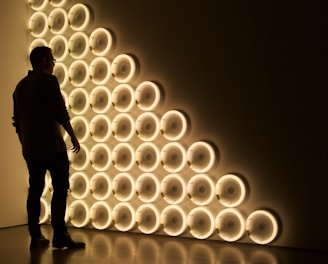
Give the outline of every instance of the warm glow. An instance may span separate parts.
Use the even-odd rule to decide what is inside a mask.
[[[135,164],[135,151],[132,146],[128,143],[119,143],[113,148],[112,155],[112,162],[115,168],[119,171],[130,171]]]
[[[160,162],[160,155],[159,151],[157,147],[154,143],[147,142],[139,145],[136,151],[136,162],[140,170],[144,172],[153,172],[158,166]]]
[[[180,140],[186,135],[188,128],[188,123],[186,117],[182,112],[175,110],[171,110],[167,112],[161,117],[160,124],[160,128],[161,132],[165,138],[171,141],[176,141]]]
[[[132,229],[135,225],[136,224],[135,219],[135,213],[134,209],[131,204],[130,204],[126,202],[122,202],[115,205],[113,209],[113,218],[115,225],[116,228],[120,231],[128,231]]]
[[[104,85],[108,82],[111,77],[111,65],[108,59],[104,57],[97,57],[90,63],[89,72],[89,76],[92,82],[97,85]]]
[[[62,8],[54,8],[50,13],[48,17],[48,24],[50,31],[54,34],[64,34],[68,26],[68,19],[66,11]]]
[[[213,199],[215,196],[215,186],[213,182],[209,176],[205,174],[197,174],[197,175],[192,176],[187,185],[187,188],[188,196],[193,203],[200,206],[204,205],[208,205]]]
[[[68,43],[68,51],[72,58],[77,59],[85,59],[89,51],[88,39],[89,39],[86,33],[81,32],[77,32],[70,36]]]
[[[131,81],[135,76],[137,72],[136,62],[132,56],[125,54],[121,54],[114,58],[114,59],[112,63],[112,73],[115,80],[120,83],[127,83]]]
[[[76,199],[84,199],[89,193],[89,180],[86,174],[82,172],[74,172],[70,177],[70,188],[69,190],[71,195]]]
[[[103,230],[109,227],[112,221],[112,215],[111,210],[109,206],[106,202],[102,201],[98,201],[93,204],[90,209],[91,224],[97,229],[99,230]]]
[[[89,43],[91,51],[97,56],[104,56],[108,55],[108,54],[111,49],[113,45],[113,39],[111,34],[109,30],[105,28],[96,28],[91,34],[89,38]]]
[[[155,232],[159,229],[160,225],[160,214],[157,208],[152,204],[143,204],[137,209],[136,214],[136,223],[138,228],[142,233],[147,234],[151,234]]]
[[[89,68],[87,63],[83,60],[75,60],[70,66],[68,71],[69,73],[69,79],[70,81],[74,86],[81,87],[85,86],[89,79],[88,76]]]
[[[89,223],[90,219],[89,212],[89,208],[86,202],[82,200],[74,200],[69,207],[68,211],[69,213],[69,217],[71,224],[75,227],[76,227],[80,228],[85,226]]]
[[[116,86],[112,92],[112,103],[115,109],[120,112],[128,112],[131,110],[135,103],[134,96],[134,91],[132,87],[130,85],[126,84],[118,84],[120,85]]]
[[[109,196],[110,196],[112,192],[112,188],[111,181],[108,175],[104,172],[98,172],[91,177],[90,182],[90,191],[93,197],[97,200],[107,200]]]
[[[123,113],[119,113],[121,114],[116,115],[113,120],[112,123],[112,131],[113,135],[118,141],[122,142],[126,142],[131,140],[135,134],[135,131],[134,126],[135,126],[133,118],[129,114]]]
[[[178,236],[185,232],[185,231],[187,227],[187,219],[186,215],[184,211],[180,206],[175,205],[171,205],[164,208],[161,214],[161,223],[163,227],[164,232],[168,235],[171,236]]]
[[[158,86],[153,82],[149,81],[145,81],[138,85],[138,86],[135,91],[135,97],[136,103],[141,110],[146,111],[154,111],[160,104],[163,99],[162,96],[161,92]]]
[[[136,126],[135,124],[136,132],[137,134],[140,139],[144,141],[153,141],[158,136],[160,131],[159,128],[159,120],[155,113],[149,112],[142,112],[144,113],[140,114],[136,120]]]
[[[90,151],[90,162],[93,168],[98,171],[105,171],[110,167],[111,163],[111,152],[109,148],[106,144],[102,143],[94,144]]]
[[[185,167],[186,163],[186,151],[182,144],[181,144],[177,142],[169,142],[162,148],[160,156],[161,156],[161,163],[164,169],[169,172],[173,173],[175,172],[179,172]]]
[[[126,202],[131,200],[135,194],[135,183],[133,177],[128,173],[119,173],[113,178],[112,185],[112,190],[114,195],[119,201]]]
[[[108,111],[112,104],[111,98],[111,94],[108,88],[104,86],[97,86],[91,91],[90,96],[90,105],[92,109],[94,112],[99,114],[101,113],[105,113]]]
[[[48,30],[48,19],[45,13],[39,11],[34,13],[33,13],[29,20],[28,27],[30,32],[32,36],[37,38],[44,37]]]
[[[198,173],[205,173],[212,169],[214,167],[216,160],[216,154],[213,148],[209,143],[202,141],[198,141],[194,143],[188,148],[187,154],[187,158],[189,167],[194,171]]]
[[[210,211],[204,207],[196,207],[190,211],[187,217],[188,227],[190,232],[195,238],[202,239],[206,239],[212,235],[214,231],[215,227],[215,225],[213,217]]]
[[[135,189],[136,187],[136,193],[138,197],[142,202],[147,203],[151,203],[155,202],[158,198],[160,194],[160,183],[155,174],[151,173],[143,173],[138,178],[137,177]]]
[[[76,31],[82,31],[87,29],[91,21],[91,14],[89,9],[86,5],[79,3],[77,3],[71,7],[68,13],[68,18],[69,24],[72,29]]]
[[[166,176],[165,176],[161,182],[161,193],[165,201],[170,204],[181,204],[186,197],[187,190],[186,192],[186,185],[181,175],[177,174],[170,174]]]
[[[51,48],[54,58],[58,61],[64,61],[66,58],[68,54],[68,42],[66,38],[62,35],[54,35],[56,36],[52,37],[49,43],[49,47]]]

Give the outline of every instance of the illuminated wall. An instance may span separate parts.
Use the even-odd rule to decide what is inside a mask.
[[[324,209],[324,191],[325,180],[316,173],[322,171],[312,166],[315,158],[309,158],[308,152],[318,158],[316,143],[308,129],[299,130],[297,111],[305,113],[299,102],[288,104],[294,93],[277,83],[283,74],[271,74],[263,65],[273,67],[265,61],[272,58],[262,50],[256,48],[256,22],[248,29],[240,7],[224,14],[210,1],[201,7],[191,3],[185,6],[181,3],[172,6],[145,0],[127,5],[109,1],[89,1],[86,10],[91,12],[92,23],[86,28],[78,28],[84,17],[77,14],[74,26],[71,10],[80,1],[52,1],[43,7],[44,1],[34,1],[34,6],[28,9],[28,21],[33,14],[42,22],[28,25],[35,30],[28,35],[29,44],[38,45],[34,40],[39,39],[56,49],[57,63],[56,70],[74,125],[84,147],[79,156],[72,156],[72,182],[67,219],[74,226],[210,239],[300,247],[324,247],[325,242],[317,238],[316,234],[325,232],[325,225],[318,208]],[[42,221],[46,223],[49,219],[48,205],[51,194],[49,187],[44,192]],[[121,75],[126,76],[132,71],[130,57],[138,69],[133,79],[122,81],[115,59],[123,64]],[[205,158],[196,163],[190,158],[194,146],[200,149]],[[252,235],[253,212],[261,220],[257,231],[261,236]],[[164,131],[169,127],[166,117],[173,119],[173,127],[180,131]],[[98,49],[86,49],[96,43],[91,36],[101,39]],[[107,52],[103,40],[111,38],[112,48]],[[150,101],[141,103],[149,94],[142,97],[142,89],[150,91]],[[277,234],[272,223],[281,223]],[[306,145],[298,144],[301,138],[309,140]],[[51,23],[50,29],[41,30],[46,23]],[[298,100],[303,99],[300,89],[296,94]],[[155,97],[160,100],[154,105],[150,103]],[[295,66],[285,71],[292,75]],[[230,6],[218,5],[225,11]],[[225,202],[225,194],[233,200]],[[266,52],[275,54],[275,49],[270,49]],[[131,55],[120,60],[122,54]],[[307,181],[308,174],[315,180]],[[221,190],[225,183],[227,192]],[[305,218],[306,213],[312,217]]]

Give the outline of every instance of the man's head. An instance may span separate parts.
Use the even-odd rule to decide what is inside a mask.
[[[52,51],[49,47],[43,46],[41,46],[39,47],[34,48],[30,54],[30,61],[32,66],[34,70],[39,71],[44,71],[52,74],[55,63],[55,59],[53,58]]]

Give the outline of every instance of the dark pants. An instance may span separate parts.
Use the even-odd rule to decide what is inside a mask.
[[[52,180],[53,191],[54,190],[51,202],[51,221],[55,234],[61,234],[66,231],[65,220],[65,215],[67,198],[67,194],[69,186],[69,160],[66,152],[59,152],[57,153],[31,155],[26,157],[25,158],[29,172],[29,188],[27,202],[28,224],[29,232],[32,237],[37,236],[41,234],[39,220],[41,209],[40,199],[42,195],[45,183],[45,179],[46,171],[49,170]]]

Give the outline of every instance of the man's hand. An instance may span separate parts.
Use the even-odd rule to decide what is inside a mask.
[[[79,152],[81,147],[80,146],[79,142],[76,137],[72,137],[71,139],[72,145],[73,145],[71,149],[73,152],[73,153],[77,153]]]

